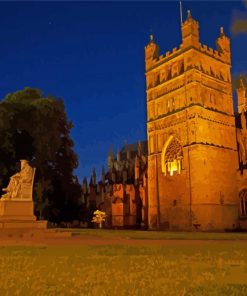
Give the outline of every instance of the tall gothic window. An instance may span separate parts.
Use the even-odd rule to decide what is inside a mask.
[[[178,175],[181,171],[183,155],[182,146],[180,142],[176,137],[172,136],[170,136],[168,140],[166,142],[162,150],[162,155],[161,159],[162,163],[162,171],[166,176],[168,172],[169,176],[173,176],[175,171]]]
[[[247,217],[247,189],[245,189],[241,191],[239,195],[240,199],[240,216],[243,217]]]

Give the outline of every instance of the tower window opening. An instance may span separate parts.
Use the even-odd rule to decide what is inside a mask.
[[[170,174],[168,175],[173,176],[175,172],[178,174],[182,173],[181,172],[183,155],[182,148],[181,144],[179,140],[173,136],[170,136],[168,140],[166,142],[162,150],[162,155],[161,159],[162,163],[162,171],[165,175]]]

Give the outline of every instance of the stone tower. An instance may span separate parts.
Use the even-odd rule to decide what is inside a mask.
[[[216,40],[216,51],[201,44],[199,38],[199,23],[192,18],[190,11],[188,11],[187,19],[182,23],[182,42],[179,47],[163,55],[159,55],[159,48],[151,34],[149,43],[145,49],[147,112],[148,162],[148,195],[149,229],[184,229],[217,230],[231,229],[237,227],[238,215],[238,200],[236,184],[236,173],[238,166],[238,161],[231,81],[231,73],[230,42],[221,27],[219,36]]]

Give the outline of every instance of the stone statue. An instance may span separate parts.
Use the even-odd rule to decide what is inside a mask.
[[[32,191],[35,169],[30,166],[27,160],[21,160],[21,171],[13,175],[10,179],[10,181],[7,187],[2,189],[7,193],[3,195],[2,194],[2,198],[7,200],[18,199],[32,200]]]
[[[44,236],[47,225],[47,221],[43,220],[38,221],[34,213],[34,204],[32,196],[34,178],[35,172],[35,168],[32,168],[27,160],[21,160],[21,170],[17,173],[12,176],[7,187],[3,189],[6,193],[0,199],[0,230],[5,229],[7,234],[16,235],[17,230],[18,236],[24,232],[28,232],[32,231],[32,235],[36,237],[35,233],[37,229],[39,234],[41,229]],[[14,229],[14,234],[10,231]]]

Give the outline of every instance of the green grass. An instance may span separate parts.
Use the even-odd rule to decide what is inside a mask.
[[[24,246],[0,247],[0,295],[46,296],[53,295],[90,295],[95,296],[110,295],[125,296],[144,295],[153,296],[157,295],[166,296],[234,296],[247,296],[247,242],[239,241],[204,241],[190,242],[183,240],[160,245],[159,242],[148,246],[141,239],[137,245],[124,244],[120,245],[68,246]],[[81,231],[82,240],[85,233],[100,236],[120,237],[124,235],[138,238],[139,232],[130,231],[118,232],[92,230]],[[143,232],[142,235],[153,236],[157,239],[164,238],[166,233]],[[183,233],[175,233],[172,237],[177,239]],[[185,232],[184,236],[192,235]],[[211,236],[217,234],[205,234]]]

